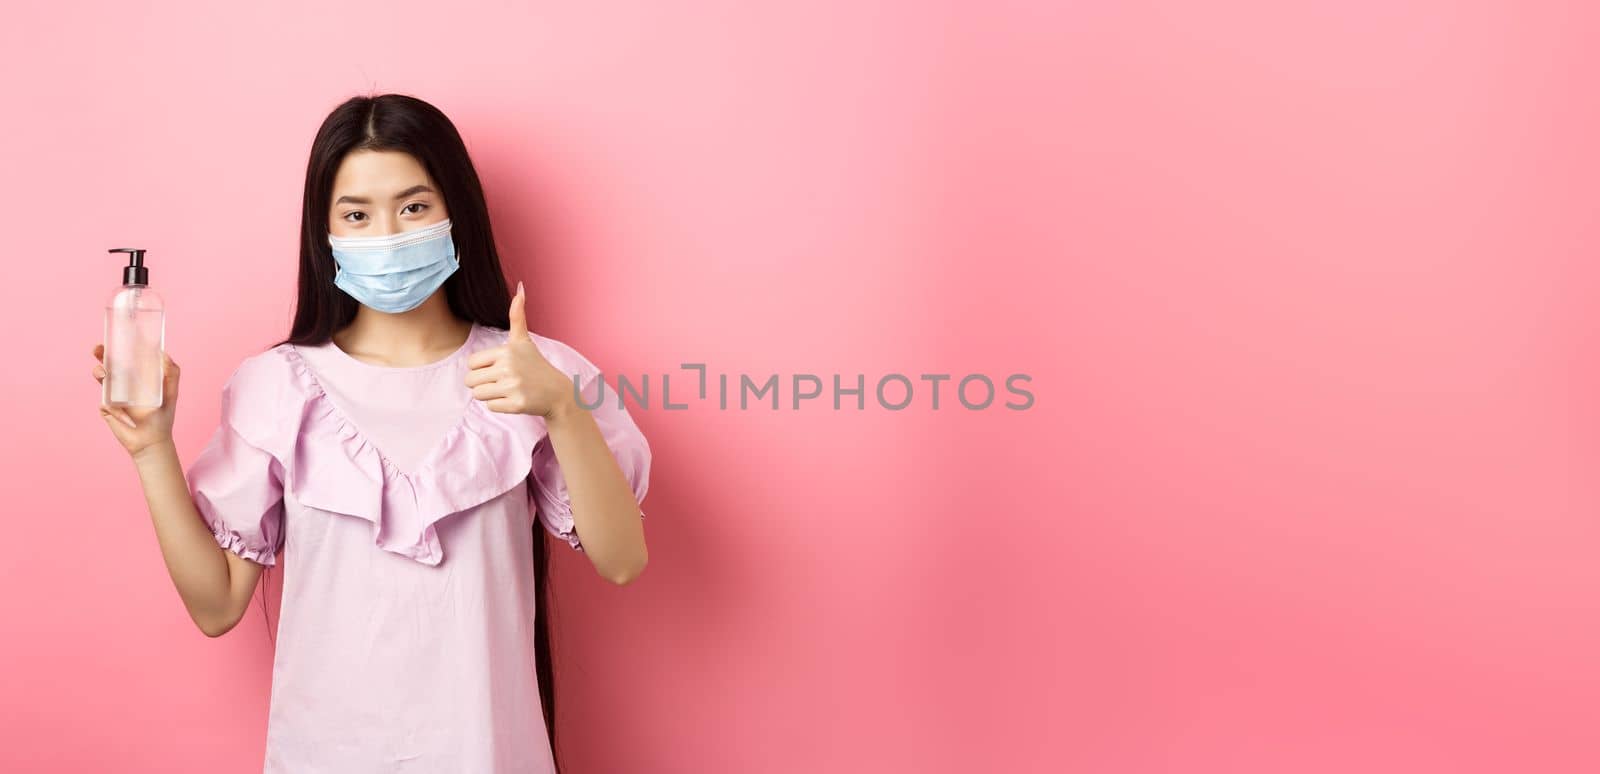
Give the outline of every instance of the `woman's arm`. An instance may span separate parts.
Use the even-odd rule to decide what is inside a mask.
[[[591,412],[578,405],[576,399],[569,394],[545,419],[552,447],[560,464],[572,503],[573,521],[583,541],[585,552],[600,575],[619,585],[629,583],[642,572],[648,560],[640,508],[632,488],[608,446]]]
[[[202,631],[213,638],[227,632],[242,618],[261,572],[261,565],[234,555],[221,547],[199,515],[171,438],[181,372],[169,355],[163,355],[163,405],[153,409],[109,407],[102,401],[98,410],[115,437],[134,460],[165,563],[188,613]],[[102,385],[105,375],[103,345],[92,348],[97,362],[91,373]]]
[[[167,569],[190,616],[207,636],[217,637],[231,630],[246,611],[262,570],[262,565],[222,549],[197,511],[173,443],[169,440],[148,446],[133,455],[157,538]]]
[[[546,359],[526,327],[525,292],[520,280],[508,312],[510,326],[505,344],[471,353],[464,384],[492,411],[542,416],[570,501],[572,525],[598,574],[616,584],[627,584],[639,576],[648,561],[641,512],[632,484],[609,446],[605,435],[591,411],[578,403],[580,374],[568,375]],[[598,385],[603,399],[605,386],[597,370],[584,360]]]

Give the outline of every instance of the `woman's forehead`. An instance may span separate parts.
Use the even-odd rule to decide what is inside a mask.
[[[365,150],[349,153],[341,163],[333,181],[335,190],[349,190],[358,194],[393,194],[416,185],[432,185],[427,172],[414,156],[401,151],[379,151]]]

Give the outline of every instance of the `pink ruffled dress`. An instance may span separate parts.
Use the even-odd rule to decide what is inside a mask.
[[[312,348],[283,344],[245,359],[224,385],[220,426],[186,473],[197,508],[221,547],[264,565],[282,564],[283,584],[264,766],[265,774],[359,774],[383,772],[502,774],[554,771],[535,673],[533,546],[536,524],[581,552],[564,480],[541,418],[492,412],[463,384],[470,352],[505,343],[507,331],[475,324],[464,345],[444,360],[416,367],[382,367],[359,361],[330,343]],[[647,442],[595,365],[565,343],[529,333],[544,356],[560,370],[579,379],[586,406],[606,398],[591,412],[639,501],[646,495],[651,455]]]

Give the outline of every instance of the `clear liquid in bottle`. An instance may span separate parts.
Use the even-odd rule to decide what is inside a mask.
[[[103,357],[106,374],[103,380],[103,402],[108,406],[155,408],[163,404],[164,350],[164,305],[159,295],[145,284],[125,284],[113,297],[105,310],[104,343]]]

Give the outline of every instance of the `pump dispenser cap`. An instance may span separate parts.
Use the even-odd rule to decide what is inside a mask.
[[[148,268],[143,265],[144,249],[136,248],[115,248],[107,251],[111,253],[125,252],[130,254],[130,264],[123,268],[123,282],[124,286],[133,285],[148,285]]]

